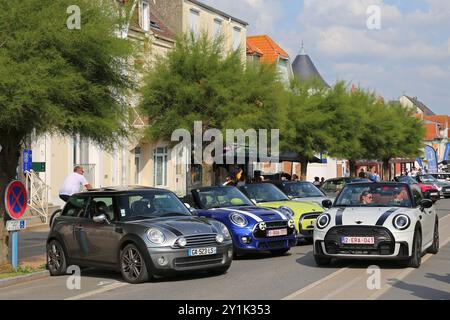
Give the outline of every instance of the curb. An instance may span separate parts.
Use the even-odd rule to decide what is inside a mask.
[[[0,288],[3,288],[18,284],[24,283],[30,281],[48,277],[50,276],[48,271],[44,269],[44,271],[37,272],[26,275],[25,275],[14,277],[3,279],[0,280]]]

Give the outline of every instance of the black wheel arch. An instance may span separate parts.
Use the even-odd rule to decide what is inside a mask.
[[[146,243],[139,236],[132,234],[128,234],[121,239],[118,247],[119,249],[117,253],[117,269],[120,270],[120,256],[122,251],[127,245],[132,244],[136,246],[139,250],[143,256],[147,267],[147,269],[151,274],[156,269],[149,254]]]

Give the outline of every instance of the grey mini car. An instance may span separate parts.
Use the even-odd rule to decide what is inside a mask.
[[[232,239],[226,226],[218,221],[194,216],[180,200],[171,191],[149,188],[132,188],[120,189],[108,188],[73,195],[65,206],[61,213],[52,219],[51,228],[47,241],[47,266],[52,276],[65,274],[68,266],[72,265],[96,267],[120,271],[127,282],[134,283],[145,282],[155,275],[160,276],[180,272],[203,270],[216,274],[225,273],[231,265],[233,256]]]

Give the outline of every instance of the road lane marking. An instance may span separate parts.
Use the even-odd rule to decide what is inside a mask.
[[[401,281],[405,278],[411,273],[418,269],[412,268],[408,268],[401,273],[400,273],[392,283],[388,283],[383,286],[383,288],[382,288],[373,294],[366,298],[366,300],[374,300],[378,298],[394,287],[397,283]],[[428,260],[435,255],[431,254],[426,254],[422,259],[422,264],[423,264]],[[440,248],[442,248],[447,245],[450,241],[450,237],[449,237],[442,243],[440,243]]]
[[[129,283],[122,283],[118,282],[120,283],[114,283],[110,285],[105,286],[99,289],[94,290],[75,296],[64,299],[65,300],[79,300],[103,293],[129,285]]]
[[[334,278],[340,274],[346,271],[358,271],[358,269],[349,269],[352,267],[350,266],[339,270],[291,294],[281,300],[292,300],[313,289]],[[403,271],[396,277],[396,281],[391,284],[388,283],[383,285],[383,287],[375,293],[365,299],[375,299],[380,296],[385,292],[389,290],[397,281],[400,281],[410,273],[416,269],[412,268],[408,268]],[[440,224],[439,225],[440,230],[446,229],[450,226],[444,226],[443,223],[450,219],[450,215],[446,215],[445,217],[439,219]],[[338,293],[342,292],[344,288],[342,287],[327,295],[328,298],[330,298]],[[428,254],[422,258],[422,262],[425,262],[434,255]],[[440,247],[447,245],[450,241],[450,236],[442,243],[440,243]],[[351,285],[355,283],[357,279],[355,279],[350,281]],[[347,283],[344,287],[347,289],[351,286]]]
[[[305,292],[310,290],[331,279],[348,270],[349,270],[349,266],[344,268],[340,269],[329,275],[305,287],[283,298],[282,300],[293,300],[293,298],[302,294]]]
[[[337,295],[338,295],[344,291],[345,291],[350,288],[355,284],[360,282],[363,279],[360,277],[355,277],[354,279],[348,282],[347,283],[336,290],[333,291],[329,294],[320,299],[323,300],[328,300]]]

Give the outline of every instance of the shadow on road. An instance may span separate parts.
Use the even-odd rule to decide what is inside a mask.
[[[395,279],[388,280],[393,282],[392,286],[396,288],[411,292],[413,296],[423,299],[432,300],[450,300],[450,292],[435,289],[419,285],[410,284],[403,281],[398,281]]]
[[[450,284],[450,274],[445,275],[445,276],[429,273],[428,273],[424,276],[427,278],[434,279],[438,281],[444,282],[445,283]]]

